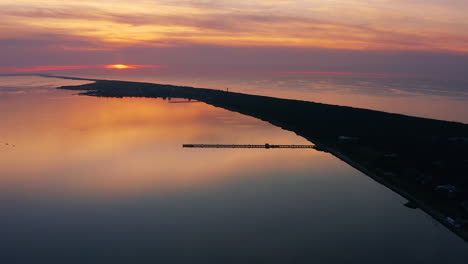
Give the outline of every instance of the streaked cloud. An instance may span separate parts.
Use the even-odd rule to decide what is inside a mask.
[[[255,0],[250,1],[206,0],[170,0],[156,1],[142,0],[138,1],[110,0],[93,1],[87,0],[71,0],[67,1],[49,0],[42,1],[22,0],[4,0],[0,5],[0,16],[9,23],[0,25],[0,43],[11,40],[18,42],[36,41],[37,45],[52,46],[65,50],[111,50],[132,46],[149,47],[199,45],[211,45],[232,46],[309,47],[350,50],[417,51],[428,51],[464,53],[468,52],[468,23],[465,18],[468,7],[467,1],[375,0],[371,1],[343,0],[320,0],[277,1]],[[57,36],[55,43],[46,36]]]
[[[117,69],[133,69],[150,68],[154,69],[158,68],[162,68],[162,66],[156,65],[135,65],[115,64],[110,65],[44,65],[29,67],[20,68],[6,67],[0,68],[0,72],[11,72],[15,73],[28,72],[56,71],[67,70],[90,69],[94,68]]]

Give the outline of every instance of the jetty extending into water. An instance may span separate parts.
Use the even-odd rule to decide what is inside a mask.
[[[100,80],[88,79],[94,83],[82,85],[58,87],[62,89],[85,91],[81,95],[108,97],[128,97],[171,98],[195,100],[260,119],[287,130],[292,131],[315,144],[315,149],[330,153],[409,200],[413,208],[418,207],[468,242],[468,155],[468,124],[431,119],[350,107],[229,92],[220,90],[134,82]]]
[[[314,149],[317,147],[314,145],[280,145],[268,144],[269,143],[262,145],[243,144],[245,145],[231,144],[183,144],[183,148],[240,148],[251,149],[255,148],[266,149]]]

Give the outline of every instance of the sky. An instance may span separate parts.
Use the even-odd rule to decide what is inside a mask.
[[[254,0],[244,1],[222,0],[64,0],[1,0],[0,5],[0,72],[30,71],[55,70],[79,70],[111,64],[145,65],[156,68],[169,68],[173,70],[230,70],[299,71],[366,72],[388,74],[443,74],[464,75],[468,66],[468,0],[372,0],[368,1],[350,0]]]

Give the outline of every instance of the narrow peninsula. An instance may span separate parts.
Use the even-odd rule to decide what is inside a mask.
[[[405,205],[410,209],[420,208],[468,242],[468,124],[430,119],[357,108],[239,93],[218,90],[147,83],[76,78],[80,80],[88,80],[94,82],[86,85],[58,87],[59,89],[80,90],[83,95],[106,97],[144,97],[170,99],[179,98],[198,101],[261,119],[281,128],[292,131],[314,143],[318,149],[332,154],[382,184],[409,200]]]

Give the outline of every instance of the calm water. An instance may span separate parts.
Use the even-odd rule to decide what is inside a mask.
[[[82,82],[31,77],[0,77],[0,244],[0,255],[7,259],[4,263],[404,263],[466,263],[468,259],[468,244],[420,211],[404,207],[405,200],[358,171],[329,154],[312,150],[182,149],[183,143],[258,144],[309,144],[305,139],[264,122],[201,103],[172,104],[162,100],[129,98],[122,99],[76,96],[72,91],[54,90],[55,86],[77,84]],[[388,97],[392,100],[423,100],[404,96],[396,98],[387,94],[370,96]],[[444,94],[434,95],[466,105],[466,101]],[[464,121],[464,111],[458,115],[450,115],[453,119]]]
[[[212,73],[201,72],[196,74],[190,72],[185,74],[160,71],[136,75],[118,71],[95,74],[89,74],[79,75],[101,79],[127,80],[153,82],[223,90],[227,88],[231,91],[293,99],[303,100],[371,109],[417,116],[468,123],[468,79],[448,79],[420,76],[377,76],[343,75],[289,74],[283,74],[263,72],[254,73],[250,72]]]

